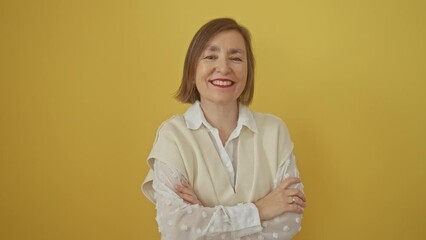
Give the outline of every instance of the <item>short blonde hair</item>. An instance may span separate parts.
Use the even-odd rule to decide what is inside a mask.
[[[207,43],[216,35],[221,32],[229,30],[236,30],[241,34],[244,40],[247,56],[247,80],[245,88],[237,100],[245,105],[249,105],[252,101],[254,93],[254,74],[255,62],[253,52],[252,52],[250,32],[244,27],[238,24],[234,19],[228,18],[218,18],[210,21],[201,27],[194,36],[188,48],[185,59],[182,79],[181,84],[176,94],[176,99],[183,103],[194,103],[196,100],[200,100],[200,95],[195,84],[195,76],[198,59],[205,48]]]

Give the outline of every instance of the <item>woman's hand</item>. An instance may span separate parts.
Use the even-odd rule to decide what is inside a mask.
[[[306,199],[304,194],[300,190],[292,188],[288,188],[292,185],[302,182],[299,178],[292,177],[286,179],[282,181],[278,187],[261,199],[254,203],[258,209],[261,221],[269,220],[286,212],[292,212],[302,214],[306,205]]]
[[[177,193],[183,200],[189,204],[198,204],[201,206],[203,206],[201,202],[202,201],[199,201],[191,185],[186,182],[186,181],[182,179],[180,182],[181,182],[181,185],[176,185],[175,187],[177,191]]]

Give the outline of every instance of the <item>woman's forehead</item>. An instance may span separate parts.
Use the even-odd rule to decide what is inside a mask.
[[[227,30],[221,31],[212,35],[208,37],[207,44],[214,42],[224,42],[222,41],[231,42],[238,42],[242,43],[244,42],[244,38],[242,34],[239,31],[235,30],[231,29],[233,30]]]

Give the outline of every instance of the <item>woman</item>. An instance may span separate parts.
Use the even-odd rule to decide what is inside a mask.
[[[182,82],[176,98],[184,103],[192,103],[191,107],[182,115],[173,116],[159,127],[154,145],[148,159],[151,169],[142,187],[143,193],[156,204],[158,225],[163,239],[291,239],[300,229],[301,215],[306,205],[306,201],[293,154],[293,145],[285,125],[279,118],[272,115],[253,112],[247,108],[252,99],[254,90],[254,60],[249,32],[232,19],[224,18],[213,20],[204,25],[195,35],[188,49],[185,61]]]

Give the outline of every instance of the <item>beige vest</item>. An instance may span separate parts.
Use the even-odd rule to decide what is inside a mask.
[[[253,132],[245,126],[241,129],[238,148],[238,170],[236,174],[235,191],[229,180],[228,175],[206,127],[202,125],[196,130],[187,129],[183,115],[177,115],[164,122],[158,129],[156,139],[148,159],[148,163],[151,168],[142,186],[142,190],[149,199],[154,202],[154,191],[152,187],[153,173],[152,169],[154,160],[159,160],[165,163],[170,167],[175,169],[183,175],[193,187],[196,194],[205,207],[211,207],[219,205],[229,206],[241,203],[254,202],[263,197],[272,190],[277,170],[281,163],[287,159],[293,150],[293,145],[286,127],[282,120],[272,115],[252,112],[258,129],[258,133]]]

